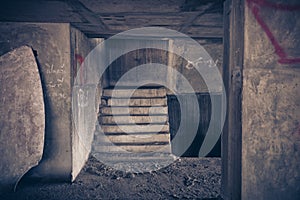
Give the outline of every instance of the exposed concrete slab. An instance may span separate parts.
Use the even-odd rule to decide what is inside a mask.
[[[70,22],[87,34],[92,35],[98,35],[108,37],[123,31],[142,26],[146,27],[155,25],[177,30],[194,37],[207,37],[218,38],[222,37],[222,1],[186,2],[184,0],[172,1],[144,1],[140,2],[130,1],[118,1],[117,3],[113,1],[106,1],[77,0],[72,2],[66,1],[21,1],[7,2],[0,7],[0,19],[10,21],[30,21],[43,22],[47,21],[56,22]],[[200,17],[194,16],[195,12],[202,13]],[[21,13],[18,8],[23,8]],[[216,2],[218,6],[211,6],[215,4]],[[146,33],[142,35],[147,35],[147,31]]]
[[[45,124],[45,114],[43,94],[41,82],[38,67],[32,49],[27,46],[22,46],[0,57],[0,95],[1,99],[0,104],[0,155],[1,159],[0,166],[0,192],[4,189],[13,189],[21,178],[29,169],[38,164],[42,156],[44,144]]]

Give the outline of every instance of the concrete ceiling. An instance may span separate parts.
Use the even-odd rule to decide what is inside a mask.
[[[41,22],[68,22],[79,29],[90,37],[108,37],[117,33],[134,28],[149,26],[156,26],[168,28],[179,31],[195,38],[222,38],[223,32],[223,0],[68,0],[28,0],[24,1],[9,1],[0,5],[0,21]]]

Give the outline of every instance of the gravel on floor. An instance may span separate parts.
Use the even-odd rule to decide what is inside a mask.
[[[180,158],[170,165],[157,171],[144,173],[131,173],[115,170],[103,164],[93,157],[91,157],[77,178],[72,184],[68,183],[60,183],[38,182],[22,181],[19,185],[16,192],[0,194],[0,200],[11,199],[22,199],[68,200],[104,199],[220,199],[221,175],[221,158]]]

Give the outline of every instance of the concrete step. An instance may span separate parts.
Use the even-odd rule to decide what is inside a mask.
[[[103,97],[112,97],[114,94],[114,97],[121,98],[125,98],[132,97],[130,98],[140,97],[144,98],[159,97],[165,97],[166,95],[166,90],[163,88],[159,88],[157,89],[138,89],[133,92],[133,90],[129,89],[114,89],[116,90],[110,89],[105,89],[103,92]]]
[[[168,110],[167,106],[163,107],[124,107],[104,107],[100,108],[100,113],[103,115],[124,115],[128,114],[133,115],[147,115],[151,114],[156,115],[164,114],[166,115],[168,114]]]
[[[156,171],[162,168],[167,166],[175,161],[178,158],[173,155],[169,153],[164,156],[160,156],[156,157],[156,156],[146,156],[140,154],[135,156],[121,155],[106,155],[95,153],[96,154],[92,154],[102,162],[107,164],[118,170],[122,171],[138,173],[148,172],[152,171]]]
[[[104,124],[116,124],[116,122],[119,124],[136,124],[141,123],[139,124],[149,123],[166,124],[168,121],[168,116],[166,115],[164,116],[128,116],[130,117],[122,116],[102,116],[101,119],[101,123]]]
[[[171,145],[169,144],[165,145],[161,144],[146,144],[142,145],[138,144],[118,144],[116,143],[114,148],[114,152],[118,151],[118,148],[120,153],[123,151],[121,150],[137,153],[158,152],[163,153],[167,153],[171,152]],[[113,149],[108,147],[106,151],[105,144],[106,143],[102,143],[98,145],[100,146],[93,146],[92,152],[96,153],[99,152],[105,152],[107,153],[111,151]]]
[[[137,162],[135,161],[142,162],[140,161],[145,162],[161,161],[172,160],[174,161],[176,158],[175,156],[169,153],[159,153],[156,155],[151,155],[153,154],[140,156],[132,155],[131,155],[127,153],[100,153],[94,152],[93,155],[96,155],[106,160],[106,161],[119,162]]]
[[[104,106],[133,106],[137,107],[150,106],[167,106],[167,99],[165,98],[153,98],[147,99],[143,98],[131,99],[125,99],[112,98],[105,100],[106,99],[102,99],[101,104]]]
[[[164,142],[169,143],[170,141],[170,134],[168,133],[164,133],[166,134],[152,134],[134,135],[109,135],[107,136],[110,141],[114,143],[129,143],[133,144],[140,143],[140,144],[145,143],[159,143]]]
[[[134,158],[141,155],[133,154],[129,153],[125,151],[100,151],[93,148],[92,147],[92,152],[95,153],[100,153],[104,155],[106,157],[116,156],[123,157],[130,157]],[[171,153],[167,152],[153,152],[149,153],[143,154],[143,157],[147,158],[154,157],[158,157],[162,158],[172,155],[170,156],[175,156]]]
[[[119,126],[113,125],[102,125],[101,128],[104,133],[125,133],[129,134],[134,133],[152,133],[165,132],[169,132],[169,126],[168,124],[158,125],[148,124],[150,125],[117,125]]]
[[[130,152],[139,153],[147,153],[152,152],[151,155],[154,156],[158,156],[162,153],[170,154],[171,152],[170,137],[170,133],[158,134],[132,135],[124,135],[110,136],[106,135],[105,137],[102,132],[96,132],[93,143],[92,149],[92,153],[103,153],[122,154],[126,153],[126,151]],[[143,138],[139,136],[144,136]]]

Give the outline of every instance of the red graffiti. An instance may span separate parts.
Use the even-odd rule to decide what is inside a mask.
[[[271,42],[275,49],[275,53],[277,54],[279,58],[278,62],[282,64],[287,64],[300,63],[300,58],[289,58],[282,46],[279,43],[274,36],[272,32],[269,27],[262,18],[260,14],[260,7],[267,7],[279,10],[288,11],[296,11],[300,10],[300,5],[287,5],[276,3],[272,3],[265,0],[247,0],[247,4],[251,10],[255,18],[262,28]]]
[[[80,84],[84,83],[85,82],[84,79],[84,71],[85,73],[83,65],[84,59],[80,54],[75,54],[75,58],[76,60],[80,65],[80,71],[79,69],[80,77]],[[75,73],[77,74],[77,67]]]
[[[80,65],[84,62],[84,58],[79,54],[75,54],[75,58],[80,64]]]

